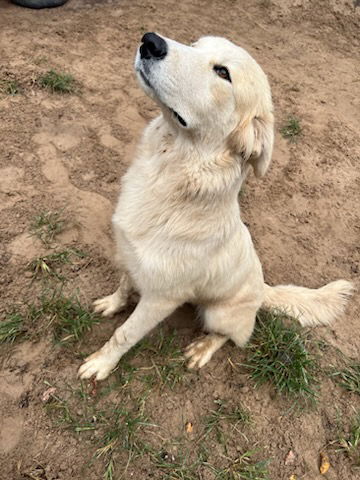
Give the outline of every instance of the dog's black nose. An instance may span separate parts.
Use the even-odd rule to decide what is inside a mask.
[[[140,47],[140,53],[141,59],[149,59],[153,58],[159,60],[163,59],[167,53],[167,45],[165,40],[155,33],[150,32],[145,34],[142,38],[142,44]]]

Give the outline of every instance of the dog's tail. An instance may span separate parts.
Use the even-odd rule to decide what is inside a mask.
[[[298,319],[302,326],[306,326],[325,325],[330,323],[344,312],[347,302],[354,290],[354,284],[345,280],[337,280],[317,289],[312,289],[290,285],[282,285],[271,287],[265,283],[265,299],[262,307],[266,309],[276,309],[281,310]]]

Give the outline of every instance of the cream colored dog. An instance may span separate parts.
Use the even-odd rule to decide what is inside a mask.
[[[327,324],[343,312],[348,297],[352,291],[352,284],[344,280],[336,281],[316,290],[289,285],[272,287],[264,283],[262,269],[247,228],[241,221],[238,200],[240,187],[252,166],[257,177],[264,175],[270,163],[273,145],[273,111],[270,88],[265,74],[256,62],[245,50],[222,38],[212,37],[202,38],[192,46],[186,46],[153,33],[144,36],[136,56],[135,67],[139,81],[144,91],[158,103],[163,112],[145,128],[135,160],[123,178],[120,196],[113,220],[121,273],[120,286],[116,292],[95,302],[95,310],[106,316],[112,315],[126,305],[129,293],[134,287],[140,294],[140,301],[132,314],[101,349],[86,359],[78,372],[82,379],[95,375],[98,380],[106,378],[128,350],[184,302],[192,302],[200,307],[208,335],[190,345],[185,354],[189,361],[189,367],[202,367],[228,339],[243,347],[252,335],[257,310],[261,307],[283,309],[298,319],[302,325]]]

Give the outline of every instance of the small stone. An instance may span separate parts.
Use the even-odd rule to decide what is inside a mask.
[[[293,465],[295,462],[296,458],[294,453],[291,449],[286,456],[285,459],[285,465]]]
[[[56,388],[54,387],[51,387],[46,390],[46,392],[45,390],[41,396],[41,399],[43,403],[47,403],[52,399],[54,394],[55,394],[56,390]]]

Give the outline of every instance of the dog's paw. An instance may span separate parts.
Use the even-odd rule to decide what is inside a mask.
[[[82,379],[87,379],[95,376],[96,380],[102,380],[108,377],[111,372],[117,365],[118,361],[111,358],[111,356],[107,355],[101,350],[99,350],[85,359],[85,362],[81,366],[78,371],[78,376]]]
[[[113,294],[97,300],[93,303],[95,312],[100,313],[104,316],[107,317],[111,316],[126,306],[126,299],[120,297],[117,291]]]
[[[188,364],[188,368],[193,369],[198,368],[202,368],[211,358],[214,352],[213,351],[211,343],[208,336],[204,336],[206,337],[202,337],[189,345],[186,349],[184,353],[185,358],[189,359]]]

